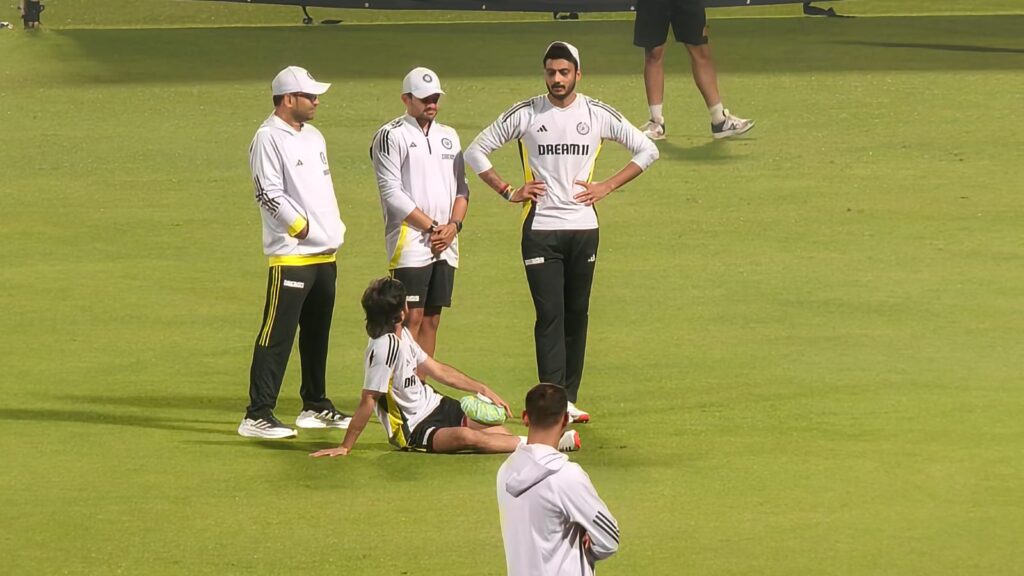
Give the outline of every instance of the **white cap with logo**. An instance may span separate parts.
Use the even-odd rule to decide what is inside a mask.
[[[430,69],[423,67],[417,67],[410,71],[405,77],[403,81],[402,94],[410,93],[417,98],[424,98],[436,94],[446,94],[441,88],[438,76]]]
[[[545,56],[553,47],[558,46],[562,46],[566,48],[570,53],[575,60],[577,70],[581,70],[581,65],[580,61],[579,52],[577,48],[571,44],[566,42],[560,41],[555,41],[548,45],[548,46],[545,50]]]
[[[316,95],[325,94],[332,84],[317,82],[306,69],[296,66],[289,66],[279,72],[272,82],[272,95],[276,96],[293,93],[304,93]]]

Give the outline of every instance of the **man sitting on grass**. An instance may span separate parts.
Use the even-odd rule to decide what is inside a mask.
[[[432,358],[419,347],[403,323],[408,314],[405,289],[400,281],[385,277],[373,281],[363,294],[362,305],[366,315],[366,327],[370,340],[365,353],[364,384],[359,404],[340,446],[313,452],[313,457],[346,455],[350,453],[374,411],[393,445],[401,449],[441,453],[471,452],[486,453],[512,453],[524,439],[511,433],[499,423],[512,414],[508,404],[487,386]],[[459,390],[474,394],[488,400],[464,403],[470,413],[468,417],[460,402],[438,393],[417,376],[417,370],[425,376]],[[561,451],[574,451],[580,448],[579,434],[572,429],[562,435],[558,446]]]

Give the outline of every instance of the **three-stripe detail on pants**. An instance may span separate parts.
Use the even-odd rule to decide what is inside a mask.
[[[268,309],[264,325],[261,331],[258,341],[259,345],[265,347],[269,346],[270,338],[279,298],[282,281],[282,266],[275,266],[271,268],[271,285],[268,294]]]

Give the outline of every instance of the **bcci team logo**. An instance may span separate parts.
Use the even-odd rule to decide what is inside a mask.
[[[579,122],[576,127],[578,134],[586,136],[590,131],[590,126],[583,122]]]
[[[429,74],[424,74],[422,78],[423,82],[428,83],[428,84],[433,82],[433,77]]]
[[[442,138],[441,143],[443,147],[447,150],[451,150],[453,145],[451,140],[447,138]]]

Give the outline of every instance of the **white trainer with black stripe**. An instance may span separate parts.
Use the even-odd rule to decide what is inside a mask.
[[[655,141],[664,140],[666,136],[665,122],[658,122],[653,119],[651,119],[639,127],[639,128],[648,139]]]
[[[755,122],[749,119],[745,119],[734,116],[726,109],[724,112],[724,120],[719,123],[711,125],[712,135],[714,139],[721,139],[743,134],[747,132],[754,127]]]
[[[351,421],[351,416],[332,408],[319,411],[311,410],[304,410],[296,417],[296,427],[307,429],[330,428],[347,429]]]
[[[243,419],[238,428],[238,434],[244,437],[272,439],[279,439],[297,437],[297,431],[285,425],[272,416],[254,419],[247,417]]]
[[[558,450],[562,452],[573,452],[579,450],[581,447],[581,442],[579,434],[576,430],[566,430],[563,434],[558,444]]]

